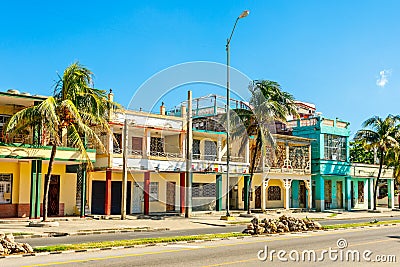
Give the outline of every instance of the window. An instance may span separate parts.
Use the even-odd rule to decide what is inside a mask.
[[[11,203],[12,182],[12,174],[0,174],[0,204],[6,204]]]
[[[0,141],[5,141],[1,139],[3,139],[3,128],[6,123],[10,117],[9,115],[0,115]]]
[[[328,134],[324,134],[324,153],[325,159],[332,160],[342,161],[346,161],[347,159],[347,139],[346,137]]]
[[[214,141],[210,141],[206,140],[204,144],[204,159],[207,160],[216,160],[217,152],[217,143]]]
[[[159,152],[163,153],[164,151],[164,138],[155,137],[151,137],[150,150],[153,152]]]
[[[114,137],[115,139],[113,143],[113,152],[118,154],[122,153],[122,134],[116,133],[114,133]]]
[[[150,187],[149,185],[150,190],[149,195],[149,201],[158,201],[159,184],[158,182],[150,182]]]
[[[268,200],[275,201],[280,201],[281,199],[281,188],[278,186],[270,186],[268,189]]]
[[[215,197],[216,195],[216,184],[214,183],[194,183],[192,186],[192,197]]]
[[[193,159],[200,159],[200,140],[196,139],[193,139],[193,149],[192,151],[193,155]]]

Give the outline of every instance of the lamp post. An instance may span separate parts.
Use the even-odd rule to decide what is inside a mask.
[[[248,16],[249,12],[248,10],[244,10],[237,18],[229,38],[228,37],[226,45],[227,59],[227,82],[226,89],[227,89],[226,93],[227,103],[226,102],[227,108],[227,113],[226,117],[227,121],[226,132],[227,160],[226,158],[227,169],[226,178],[227,176],[226,197],[226,217],[230,217],[229,208],[229,174],[230,170],[229,166],[230,162],[230,146],[229,142],[230,134],[230,42],[232,38],[235,29],[238,21],[243,18],[247,16]]]

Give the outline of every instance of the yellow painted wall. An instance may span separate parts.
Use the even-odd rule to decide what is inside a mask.
[[[0,161],[0,173],[13,174],[12,195],[12,204],[30,204],[31,176],[31,171],[32,165],[31,161],[25,160],[14,160],[12,161]],[[60,175],[60,203],[64,203],[64,213],[70,215],[74,214],[76,202],[76,174],[65,174],[65,165],[56,163],[53,168],[52,175]],[[43,203],[44,191],[44,178],[47,171],[48,163],[42,165],[42,177],[41,186],[42,190],[40,198]]]
[[[193,183],[215,183],[216,181],[216,174],[208,174],[194,173],[193,176]]]
[[[7,174],[13,174],[12,194],[12,203],[18,203],[19,199],[19,190],[20,186],[19,171],[19,166],[18,162],[17,162],[0,161],[0,173]]]
[[[18,199],[18,203],[22,204],[24,203],[29,204],[30,202],[30,193],[31,165],[31,161],[21,161],[18,163],[19,167],[19,178],[18,176],[19,182],[15,181],[14,184],[15,185],[19,184],[18,193],[19,194]]]

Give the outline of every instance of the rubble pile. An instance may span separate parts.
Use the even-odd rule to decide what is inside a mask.
[[[322,228],[320,224],[311,220],[307,219],[300,219],[292,217],[288,217],[283,215],[277,219],[266,219],[259,220],[258,218],[254,217],[251,222],[243,232],[254,235],[281,233],[288,232],[298,232],[312,230],[318,230]]]
[[[0,232],[0,255],[7,255],[21,253],[33,253],[33,249],[32,248],[29,244],[25,243],[21,243],[15,242],[14,237],[12,234],[5,234]]]

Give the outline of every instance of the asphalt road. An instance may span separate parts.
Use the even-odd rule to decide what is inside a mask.
[[[239,232],[243,231],[245,228],[244,224],[224,227],[219,226],[211,227],[197,229],[177,230],[152,232],[132,232],[124,233],[102,234],[94,234],[82,236],[66,236],[43,238],[35,238],[23,239],[23,242],[29,243],[32,247],[41,246],[68,244],[73,244],[87,242],[112,241],[117,240],[137,239],[142,238],[162,237],[181,236],[187,235],[208,234],[218,233]],[[363,218],[365,219],[345,220],[327,220],[319,221],[322,225],[337,224],[347,223],[368,222],[374,219],[371,218]],[[382,217],[377,220],[381,221],[388,220],[400,220],[400,216],[396,217]]]
[[[354,229],[291,234],[261,237],[250,237],[243,239],[235,239],[209,242],[180,244],[102,251],[75,253],[32,257],[0,259],[0,265],[4,267],[15,266],[106,266],[186,266],[290,266],[294,264],[298,266],[399,266],[400,258],[400,253],[398,249],[400,240],[400,227],[396,226],[389,227]],[[391,262],[378,263],[378,261],[386,260]],[[264,251],[268,251],[267,258]],[[265,258],[265,262],[259,259]]]

